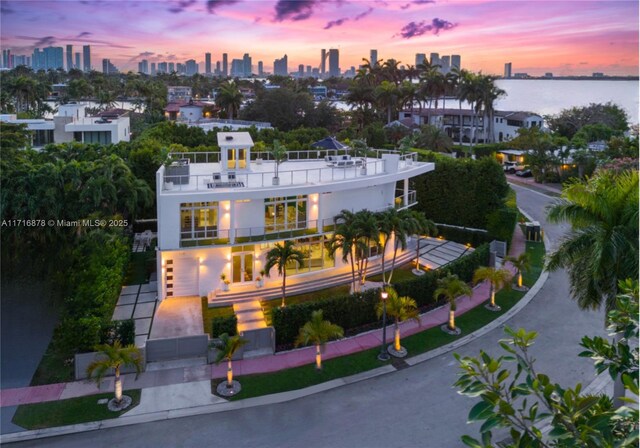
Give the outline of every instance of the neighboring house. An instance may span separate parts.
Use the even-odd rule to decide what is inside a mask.
[[[480,112],[475,118],[472,111],[468,109],[430,109],[424,108],[420,110],[416,108],[400,111],[399,120],[404,123],[406,119],[412,119],[416,125],[431,124],[444,130],[456,144],[460,139],[460,132],[462,132],[462,143],[470,143],[475,131],[476,141],[480,143],[488,142],[488,129],[485,130],[484,118]],[[519,128],[544,127],[543,117],[537,114],[526,112],[494,111],[493,141],[498,142],[507,141],[516,137]]]
[[[266,122],[260,122],[241,120],[234,120],[214,118],[218,115],[220,108],[213,103],[198,101],[175,101],[167,105],[164,110],[165,116],[168,120],[187,125],[188,126],[197,126],[207,132],[215,128],[232,130],[245,129],[253,126],[259,129],[272,129],[271,124]]]
[[[336,270],[345,267],[339,252],[333,261],[328,255],[327,244],[334,229],[334,218],[344,208],[355,212],[365,209],[377,211],[392,207],[406,208],[416,204],[415,191],[409,191],[409,179],[434,169],[434,163],[418,162],[415,153],[402,156],[392,151],[376,151],[378,157],[368,157],[363,161],[350,157],[346,151],[316,150],[289,153],[289,160],[280,164],[278,180],[274,181],[275,166],[266,153],[252,153],[253,142],[248,132],[219,132],[217,136],[220,152],[204,153],[173,153],[174,163],[159,168],[156,175],[158,230],[158,249],[159,297],[192,295],[207,296],[212,300],[221,286],[220,275],[224,274],[231,283],[231,291],[253,284],[265,264],[265,255],[276,243],[286,239],[294,240],[297,247],[309,254],[303,266],[287,268],[287,277],[324,274],[329,278]]]
[[[167,86],[167,102],[169,103],[177,101],[187,102],[192,99],[192,88],[188,86]]]
[[[120,109],[114,109],[101,112],[95,116],[89,117],[85,116],[85,105],[70,103],[58,106],[57,112],[52,119],[17,119],[15,115],[0,115],[0,121],[15,124],[26,124],[28,130],[32,132],[32,147],[39,148],[51,143],[64,143],[74,141],[89,143],[114,144],[123,141],[130,142],[130,120],[127,111]]]

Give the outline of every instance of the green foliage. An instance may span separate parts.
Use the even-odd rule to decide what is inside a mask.
[[[588,125],[604,125],[615,131],[625,132],[628,128],[628,117],[626,111],[618,105],[609,102],[604,104],[600,103],[592,103],[587,106],[570,108],[562,110],[558,115],[546,117],[546,121],[553,132],[570,139],[579,131],[584,127]]]
[[[344,334],[343,330],[340,326],[333,324],[329,321],[323,319],[323,310],[317,310],[312,312],[311,319],[301,327],[295,342],[295,346],[313,344],[318,345],[322,345],[332,339],[341,338]]]
[[[489,243],[494,239],[490,233],[486,231],[469,229],[465,228],[442,225],[437,225],[438,230],[437,235],[442,237],[446,240],[456,242],[462,244],[469,244],[474,247],[477,247],[485,243]]]
[[[216,338],[225,333],[229,335],[233,335],[237,334],[237,318],[235,314],[227,317],[215,317],[211,320],[212,324],[212,338]]]
[[[375,325],[378,321],[375,310],[380,300],[379,291],[375,290],[371,290],[347,296],[330,298],[318,301],[295,304],[273,310],[273,325],[276,330],[276,345],[292,344],[301,328],[310,318],[313,311],[322,309],[324,318],[344,328],[346,333],[355,332],[359,327]],[[443,272],[437,271],[429,271],[424,275],[408,281],[394,283],[393,286],[400,296],[407,296],[415,298],[418,307],[423,308],[435,305],[433,294],[436,288],[436,281]],[[488,263],[489,253],[488,244],[478,248],[471,254],[455,261],[445,267],[446,271],[457,275],[462,281],[470,282],[474,271],[477,267]]]
[[[477,158],[490,157],[496,153],[501,150],[508,149],[510,144],[504,143],[492,143],[490,144],[486,143],[484,144],[478,144],[473,147],[473,152]]]
[[[508,247],[510,246],[512,237],[519,214],[517,209],[504,208],[496,210],[489,214],[487,221],[487,228],[492,239],[506,242]]]
[[[55,349],[60,352],[70,353],[81,352],[88,352],[93,351],[93,348],[100,343],[100,339],[102,326],[102,318],[95,316],[86,316],[88,317],[70,318],[63,319],[61,323],[56,328],[54,333]]]
[[[13,150],[17,150],[25,148],[30,144],[30,133],[27,129],[27,124],[13,124],[4,122],[0,122],[0,153],[3,157],[6,156],[7,152]]]
[[[102,332],[100,340],[100,344],[107,344],[112,345],[117,339],[124,346],[135,344],[135,319],[125,319],[127,320],[113,321],[102,325]]]
[[[630,405],[615,409],[611,397],[604,395],[585,395],[581,384],[566,388],[552,381],[550,377],[534,368],[534,359],[530,352],[538,334],[521,329],[516,331],[505,327],[506,338],[499,342],[505,354],[495,358],[482,351],[478,357],[465,357],[455,354],[460,370],[455,386],[463,396],[482,399],[469,411],[468,422],[482,422],[480,429],[481,441],[466,435],[462,437],[462,442],[469,447],[491,448],[497,446],[512,448],[550,446],[564,448],[580,446],[589,448],[638,446],[638,416],[637,401],[632,398],[625,399]],[[599,337],[584,337],[581,344],[586,349],[579,356],[593,358],[598,373],[608,370],[612,377],[621,379],[624,389],[638,397],[638,346],[629,342],[638,337],[638,284],[629,280],[619,288],[624,292],[618,297],[617,308],[609,313],[610,332],[615,342]],[[508,443],[493,444],[492,439],[493,431],[499,428],[509,428],[510,439]],[[548,422],[552,429],[545,438],[542,433],[542,426]]]
[[[434,162],[436,166],[435,170],[412,179],[413,185],[417,192],[418,204],[416,208],[424,212],[427,217],[435,222],[475,228],[486,228],[489,214],[504,207],[504,199],[508,192],[508,187],[502,167],[493,158],[483,158],[479,160],[463,159],[453,159],[432,153],[426,153],[424,157],[427,161]]]
[[[217,349],[217,353],[215,362],[217,364],[224,360],[230,361],[233,357],[236,351],[249,342],[248,340],[242,338],[238,335],[231,336],[224,332],[223,334],[219,335],[217,339],[213,340],[211,344],[213,348]]]

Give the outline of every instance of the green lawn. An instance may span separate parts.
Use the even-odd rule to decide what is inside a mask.
[[[140,401],[141,389],[135,389],[124,391],[124,394],[130,396],[133,401],[132,405],[124,411],[112,412],[107,409],[107,404],[98,404],[98,399],[113,399],[113,393],[107,393],[63,400],[42,403],[22,405],[18,407],[12,421],[16,424],[29,430],[75,424],[116,418],[138,405]]]
[[[73,354],[70,358],[68,353],[62,353],[55,349],[55,336],[48,346],[46,351],[40,361],[30,383],[30,386],[49,384],[64,382],[73,381],[74,377],[74,367]]]
[[[378,348],[323,361],[323,372],[315,372],[314,359],[310,358],[308,365],[272,373],[245,376],[238,378],[242,385],[242,392],[230,400],[234,400],[248,398],[299,389],[322,383],[333,379],[351,375],[376,368],[386,364],[377,360]],[[499,312],[493,312],[479,306],[456,318],[456,326],[462,329],[464,335],[471,333],[486,325],[512,308],[526,293],[513,290],[507,291],[501,290],[496,295],[496,303],[503,309]],[[459,336],[448,335],[437,326],[402,339],[402,344],[412,357],[455,341]],[[545,249],[543,243],[526,242],[526,249],[531,255],[533,268],[523,276],[524,285],[532,286],[542,272]],[[217,385],[221,379],[212,380],[212,391]],[[313,295],[312,293],[301,296]]]
[[[412,273],[412,269],[415,267],[415,263],[412,261],[404,264],[405,265],[396,266],[392,278],[392,283],[413,280],[418,277]],[[372,276],[368,277],[367,280],[377,282],[382,282],[382,274]]]

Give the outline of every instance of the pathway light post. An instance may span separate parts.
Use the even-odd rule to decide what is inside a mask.
[[[386,290],[386,285],[384,285],[381,294],[381,299],[383,303],[383,331],[381,349],[380,353],[378,356],[378,360],[383,361],[387,361],[390,359],[390,355],[388,354],[385,346],[386,344],[386,311],[387,307],[386,302],[388,297],[388,293]]]

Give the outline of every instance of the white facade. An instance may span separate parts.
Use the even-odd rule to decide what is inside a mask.
[[[336,256],[334,261],[329,259],[325,244],[334,228],[334,218],[343,208],[355,212],[365,209],[377,211],[392,207],[405,208],[415,204],[415,192],[409,191],[409,179],[434,169],[434,164],[417,162],[415,153],[402,156],[387,151],[366,159],[364,166],[328,166],[324,156],[330,155],[327,150],[290,153],[290,160],[280,164],[278,181],[274,183],[275,163],[266,159],[266,154],[251,154],[252,141],[247,132],[218,133],[220,153],[191,153],[177,156],[192,162],[160,167],[156,176],[158,219],[158,272],[163,273],[159,282],[160,297],[183,295],[211,296],[221,285],[220,275],[224,274],[231,283],[232,292],[235,285],[253,282],[264,265],[266,252],[276,243],[291,238],[309,254],[304,266],[288,270],[287,277],[342,267],[341,256]]]

